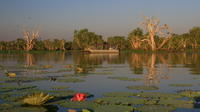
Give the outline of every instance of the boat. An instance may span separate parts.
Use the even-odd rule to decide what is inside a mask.
[[[92,53],[119,53],[119,50],[115,49],[111,49],[111,48],[107,50],[97,50],[89,49],[85,49],[84,51]]]

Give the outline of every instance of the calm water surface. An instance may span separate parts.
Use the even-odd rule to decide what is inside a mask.
[[[73,83],[63,83],[55,81],[51,81],[47,80],[46,81],[26,82],[37,86],[42,89],[50,89],[52,86],[65,85],[69,86],[71,90],[83,92],[87,92],[94,95],[94,98],[101,97],[103,93],[110,92],[132,91],[133,92],[138,90],[130,90],[125,87],[132,85],[151,85],[159,87],[159,90],[153,90],[160,92],[168,92],[173,93],[182,90],[190,89],[193,90],[200,90],[200,54],[196,53],[131,53],[109,54],[93,54],[73,52],[69,53],[59,52],[50,52],[48,53],[41,53],[7,54],[0,54],[0,65],[4,66],[9,72],[13,72],[17,73],[17,77],[27,77],[31,76],[38,77],[42,76],[51,77],[59,77],[70,74],[75,75],[79,74],[74,68],[68,71],[47,73],[43,74],[36,74],[37,70],[27,69],[19,69],[18,65],[19,66],[23,65],[27,66],[44,65],[51,65],[54,67],[47,70],[50,71],[56,71],[66,69],[65,66],[68,65],[73,65],[73,67],[80,67],[85,71],[81,73],[85,77],[76,77],[85,80],[85,82]],[[111,79],[107,77],[121,77],[138,78],[143,79],[139,81],[124,81]],[[173,87],[169,84],[191,84],[191,87]],[[0,74],[3,74],[4,70],[0,70]],[[2,75],[0,77],[6,77]]]

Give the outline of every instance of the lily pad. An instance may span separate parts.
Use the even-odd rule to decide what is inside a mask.
[[[136,96],[137,94],[138,93],[128,92],[111,92],[109,93],[104,93],[104,96],[109,97],[125,97]]]
[[[71,83],[83,82],[86,81],[81,79],[75,78],[64,78],[62,79],[58,79],[58,82],[62,82]]]
[[[200,95],[200,91],[186,90],[182,91],[181,91],[178,93],[182,96],[193,98],[195,97],[199,97]]]
[[[137,110],[143,112],[170,112],[176,109],[176,108],[170,106],[156,105],[145,105],[136,109]]]
[[[179,87],[192,87],[194,85],[190,84],[171,84],[168,86]]]
[[[101,104],[106,104],[121,105],[131,105],[140,104],[144,104],[146,101],[145,100],[140,98],[139,100],[139,98],[129,97],[102,97],[104,98],[99,98],[95,100],[96,103]]]
[[[138,81],[142,79],[138,78],[134,78],[122,77],[107,77],[111,79],[115,79],[123,81]]]
[[[139,86],[135,85],[137,86],[127,86],[128,89],[143,90],[158,90],[159,88],[155,86]]]
[[[64,102],[61,104],[60,105],[67,108],[83,109],[87,109],[92,110],[95,112],[132,112],[134,110],[133,107],[129,106],[113,105],[99,105],[93,102],[89,101],[77,102],[68,101]]]
[[[62,89],[60,90],[64,89],[68,89],[70,87],[68,86],[53,86],[52,89],[58,90]]]

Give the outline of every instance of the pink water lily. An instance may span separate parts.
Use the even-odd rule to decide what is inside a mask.
[[[70,100],[73,101],[85,101],[87,96],[86,94],[82,93],[76,93],[72,99]]]

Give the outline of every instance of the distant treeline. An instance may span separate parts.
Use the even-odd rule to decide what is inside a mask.
[[[74,32],[74,37],[73,41],[69,41],[56,39],[50,40],[51,39],[43,40],[39,38],[33,40],[33,48],[30,50],[47,50],[51,51],[56,50],[82,50],[89,47],[95,49],[107,49],[111,47],[112,48],[123,50],[134,49],[149,50],[152,48],[146,43],[140,43],[141,40],[138,39],[140,39],[144,39],[147,34],[144,33],[142,29],[138,28],[135,29],[129,33],[128,37],[120,36],[118,36],[108,37],[107,40],[104,40],[101,35],[98,35],[93,32],[89,32],[88,29],[83,29]],[[174,33],[168,43],[164,45],[162,49],[173,50],[195,49],[196,49],[200,48],[200,27],[195,27],[188,31],[188,33],[180,34],[182,35],[175,34]],[[18,38],[18,39],[11,41],[0,41],[0,50],[26,50],[26,39],[22,38]],[[163,39],[157,36],[155,39],[156,43],[157,43]],[[135,43],[132,42],[135,40]]]
[[[39,36],[38,32],[34,33],[33,31],[29,31],[24,32],[24,36],[23,38],[19,38],[13,41],[0,41],[0,50],[24,50],[28,51],[33,50],[46,50],[50,51],[61,50],[83,50],[87,48],[96,49],[106,49],[110,48],[124,50],[153,50],[151,51],[158,50],[176,50],[195,49],[199,49],[200,47],[200,27],[193,27],[193,28],[189,30],[189,32],[182,34],[174,34],[165,29],[169,29],[169,28],[165,23],[163,26],[159,26],[159,21],[155,19],[151,18],[147,18],[144,22],[144,30],[140,28],[137,28],[130,32],[128,36],[126,37],[122,36],[118,36],[108,37],[107,40],[104,40],[101,35],[97,35],[96,33],[92,32],[91,32],[87,29],[75,30],[74,33],[73,41],[67,41],[63,39],[61,40],[57,39],[49,40],[51,39],[44,40]]]

